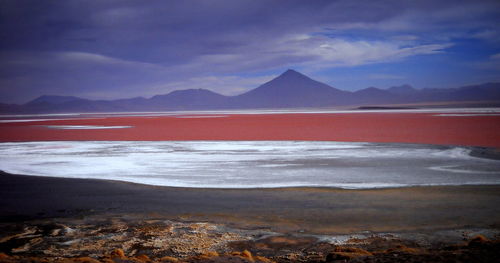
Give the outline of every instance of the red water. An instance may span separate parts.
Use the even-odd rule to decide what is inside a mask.
[[[22,122],[0,123],[0,141],[40,141],[63,140],[136,140],[148,141],[165,140],[308,140],[362,142],[391,142],[500,147],[500,116],[435,116],[435,113],[320,113],[316,114],[294,113],[292,114],[270,114],[228,115],[218,118],[177,118],[177,116],[143,117],[109,117],[101,119],[87,119],[55,120],[36,122]],[[92,125],[115,126],[133,126],[132,128],[118,129],[83,130],[63,130],[44,127],[44,125]]]

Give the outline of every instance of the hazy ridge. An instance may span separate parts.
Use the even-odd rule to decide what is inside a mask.
[[[296,108],[381,105],[430,103],[441,102],[488,102],[500,106],[500,83],[490,83],[446,89],[416,89],[408,85],[397,86],[386,89],[382,89],[371,87],[353,92],[338,89],[312,79],[294,70],[288,70],[274,79],[260,86],[245,93],[235,96],[225,96],[206,89],[196,89],[178,90],[162,95],[157,95],[150,98],[137,97],[128,99],[108,100],[92,100],[69,96],[43,95],[23,105],[9,104],[0,104],[0,113],[43,113],[66,112],[102,112],[135,111],[193,110],[235,109],[284,108]]]

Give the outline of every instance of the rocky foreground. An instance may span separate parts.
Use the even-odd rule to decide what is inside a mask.
[[[460,244],[426,243],[402,239],[396,236],[386,235],[374,235],[361,238],[353,236],[341,242],[326,241],[312,235],[285,235],[271,232],[265,229],[234,229],[220,224],[174,221],[168,220],[119,216],[91,217],[75,219],[49,219],[16,223],[0,223],[0,262],[266,262],[455,262],[494,262],[500,258],[500,241],[478,236],[464,241]]]

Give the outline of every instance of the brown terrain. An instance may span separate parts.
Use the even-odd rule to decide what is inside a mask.
[[[223,228],[219,225],[207,223],[185,223],[155,219],[145,220],[121,217],[93,218],[87,217],[83,219],[55,223],[51,220],[41,220],[25,224],[2,226],[4,234],[0,242],[2,251],[10,250],[10,253],[0,253],[0,262],[134,262],[139,263],[150,262],[319,262],[494,262],[500,255],[500,241],[492,241],[480,235],[453,245],[423,246],[415,242],[409,242],[390,236],[381,237],[375,236],[363,239],[351,238],[341,245],[320,241],[316,238],[281,235],[266,236],[258,231],[247,231]]]

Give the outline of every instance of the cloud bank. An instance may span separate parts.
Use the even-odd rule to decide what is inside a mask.
[[[251,89],[287,68],[294,68],[319,75],[337,68],[354,68],[381,64],[400,63],[414,58],[447,54],[464,39],[494,43],[500,40],[498,29],[500,4],[495,1],[365,1],[150,1],[146,4],[140,1],[20,1],[0,1],[0,52],[0,91],[4,102],[23,102],[43,94],[73,95],[91,98],[114,98],[165,94],[174,89],[195,88],[206,88],[223,94],[232,95]],[[393,70],[389,72],[371,72],[372,75],[398,76],[403,74]],[[492,47],[485,59],[500,52]]]

